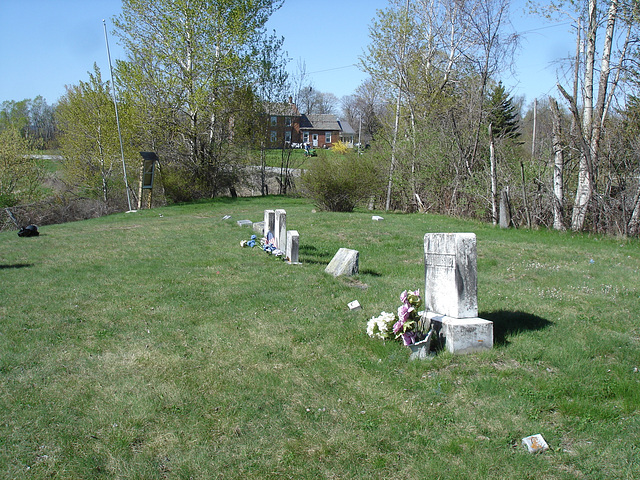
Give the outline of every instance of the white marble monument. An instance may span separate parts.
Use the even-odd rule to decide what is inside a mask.
[[[276,247],[281,250],[287,255],[286,248],[287,237],[286,222],[286,211],[283,209],[275,209],[275,226],[274,235],[275,239]]]
[[[492,348],[493,344],[493,322],[478,318],[477,295],[477,266],[476,235],[471,233],[427,233],[424,238],[425,282],[424,298],[426,314],[429,320],[440,326],[440,336],[444,338],[446,349],[453,353],[470,353]]]

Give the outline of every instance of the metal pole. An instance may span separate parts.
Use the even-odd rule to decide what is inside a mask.
[[[109,45],[105,20],[103,18],[103,23],[106,46],[113,92],[113,103],[114,101],[117,128],[119,139],[124,179],[129,211],[132,211],[131,200],[129,190],[123,146],[117,103],[116,96],[116,89],[113,74]]]

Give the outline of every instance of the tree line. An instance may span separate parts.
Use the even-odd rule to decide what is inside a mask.
[[[429,211],[478,218],[498,224],[501,209],[508,211],[511,225],[638,235],[640,219],[640,171],[637,141],[640,125],[640,103],[637,91],[638,28],[636,4],[623,0],[585,0],[581,2],[557,2],[547,8],[531,5],[538,15],[572,20],[576,33],[575,56],[569,60],[574,74],[570,85],[559,84],[556,92],[527,106],[509,94],[499,79],[512,65],[520,38],[510,27],[510,0],[391,0],[370,24],[370,43],[361,57],[361,68],[370,76],[352,95],[342,99],[343,115],[370,147],[363,163],[360,150],[342,162],[357,169],[332,167],[329,173],[346,172],[348,190],[364,192],[362,198],[345,203],[353,208],[358,202],[384,209]],[[264,105],[294,101],[304,113],[335,113],[336,97],[315,90],[305,82],[304,67],[297,79],[288,76],[281,38],[266,31],[266,22],[283,0],[175,1],[123,0],[122,14],[114,20],[114,33],[127,55],[114,66],[115,86],[95,66],[88,79],[70,87],[55,107],[41,100],[2,103],[0,131],[14,133],[13,149],[61,147],[65,172],[77,190],[107,202],[120,201],[125,187],[120,162],[122,152],[132,172],[138,172],[140,151],[156,151],[162,160],[162,181],[167,199],[181,201],[232,193],[243,180],[247,163],[254,163],[256,146],[265,147],[268,128]],[[114,97],[119,109],[122,151],[114,122]],[[356,188],[354,181],[374,177],[366,188]],[[313,182],[315,191],[321,190],[325,178]],[[265,168],[264,147],[258,164]],[[283,165],[290,166],[287,154],[283,152]]]
[[[375,141],[380,157],[387,159],[387,189],[377,195],[379,204],[383,208],[418,209],[475,217],[498,223],[500,199],[505,198],[513,223],[519,225],[637,235],[640,211],[639,166],[636,145],[637,96],[638,4],[619,0],[588,0],[581,2],[555,2],[547,8],[530,4],[536,15],[572,20],[576,33],[575,56],[569,60],[574,74],[570,85],[558,83],[556,92],[523,110],[522,100],[508,96],[499,79],[512,66],[519,39],[509,23],[510,0],[431,1],[421,0],[393,0],[378,15],[370,29],[371,42],[360,62],[371,78],[348,101],[352,117],[359,117]]]

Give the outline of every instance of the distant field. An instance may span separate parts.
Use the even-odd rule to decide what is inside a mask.
[[[228,199],[108,216],[94,220],[42,227],[39,238],[19,238],[14,231],[0,233],[0,478],[234,479],[238,478],[443,479],[640,479],[640,281],[640,245],[638,241],[545,231],[501,230],[482,223],[431,215],[359,211],[350,214],[319,212],[307,200],[264,197]],[[433,360],[410,362],[408,350],[399,343],[371,340],[365,333],[369,317],[397,309],[401,290],[424,288],[423,237],[426,232],[476,232],[478,243],[479,316],[495,321],[495,349],[463,357],[440,352]],[[254,231],[236,225],[238,219],[261,220],[266,208],[285,208],[288,228],[300,231],[300,265],[290,266],[258,250],[239,247]],[[334,279],[323,271],[340,246],[360,251],[360,275]],[[522,437],[540,433],[552,448],[543,455],[530,455],[520,444]],[[357,299],[364,309],[351,312],[346,304]]]

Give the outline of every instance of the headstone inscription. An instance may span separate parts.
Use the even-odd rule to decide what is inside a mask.
[[[477,269],[476,236],[471,233],[429,233],[424,236],[425,268],[425,308],[430,311],[458,318],[477,317]]]

